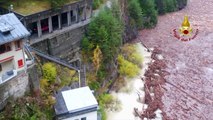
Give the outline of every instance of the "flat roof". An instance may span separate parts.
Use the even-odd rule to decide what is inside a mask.
[[[28,0],[22,1],[6,0],[8,1],[4,0],[6,1],[2,2],[1,7],[5,8],[6,9],[7,9],[11,6],[9,5],[13,5],[13,11],[14,11],[22,15],[29,15],[40,12],[51,9],[51,3],[47,0]],[[65,5],[68,4],[73,3],[81,0],[68,0],[65,4]]]
[[[69,113],[75,112],[87,109],[93,108],[98,106],[98,104],[95,97],[94,96],[92,92],[88,86],[84,87],[78,88],[77,89],[73,89],[65,91],[62,92],[62,95],[64,99],[65,103],[66,106],[68,111],[69,111]]]

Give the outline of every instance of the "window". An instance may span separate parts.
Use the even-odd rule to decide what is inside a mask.
[[[82,120],[86,120],[86,117],[82,118],[80,119]]]
[[[24,67],[23,66],[23,60],[21,59],[19,60],[18,61],[18,68]]]
[[[11,51],[11,47],[10,43],[6,43],[8,44],[0,45],[0,54],[10,51]]]
[[[0,73],[2,71],[2,67],[0,63]]]
[[[20,50],[21,48],[21,41],[19,40],[20,41],[16,41],[15,44],[15,48],[16,50]]]

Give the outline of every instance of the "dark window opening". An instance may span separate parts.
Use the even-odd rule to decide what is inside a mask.
[[[59,23],[58,19],[58,15],[56,15],[52,17],[52,20],[53,30],[55,30],[59,28],[59,24],[58,21]]]
[[[37,32],[37,23],[35,22],[28,24],[28,29],[30,30],[31,34],[36,34]]]
[[[64,26],[68,25],[68,22],[67,13],[63,13],[62,12],[61,17],[62,26]]]
[[[86,120],[86,117],[82,118],[80,119],[82,120]]]
[[[48,18],[41,20],[41,26],[42,32],[47,32],[49,29],[48,22]]]
[[[6,43],[8,44],[0,45],[0,54],[10,51],[11,51],[11,48],[10,43]]]
[[[76,22],[76,16],[74,15],[74,11],[72,9],[70,12],[71,20],[71,22]]]

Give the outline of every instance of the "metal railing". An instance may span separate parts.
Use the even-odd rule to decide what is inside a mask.
[[[80,62],[80,65],[77,67],[72,64],[65,61],[60,58],[50,55],[44,53],[40,51],[35,48],[32,47],[28,45],[25,45],[25,48],[32,52],[33,52],[39,56],[49,60],[56,63],[69,68],[72,69],[76,70],[78,72],[79,76],[79,86],[86,86],[86,73],[85,75],[86,69],[84,65],[81,65],[81,63],[80,59],[76,60]],[[75,60],[74,62],[76,62]]]

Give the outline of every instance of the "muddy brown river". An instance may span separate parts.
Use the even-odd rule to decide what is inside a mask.
[[[180,11],[172,13],[167,14],[159,17],[157,26],[153,29],[148,30],[144,30],[140,32],[140,39],[149,47],[156,47],[161,50],[167,67],[166,69],[170,74],[165,77],[167,82],[164,86],[164,94],[162,98],[163,105],[163,109],[171,120],[213,120],[213,0],[188,0],[188,4],[186,8]],[[184,14],[189,16],[189,21],[193,29],[199,29],[199,32],[196,38],[192,40],[187,42],[183,42],[174,37],[172,30],[180,27],[184,18]]]

